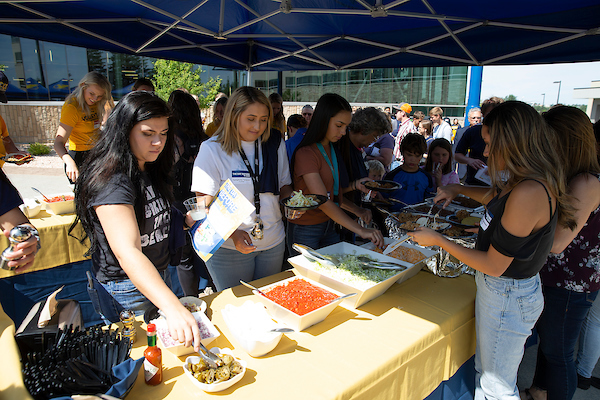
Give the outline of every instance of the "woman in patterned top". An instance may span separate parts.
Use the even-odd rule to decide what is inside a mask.
[[[543,114],[544,119],[559,135],[565,169],[565,174],[576,209],[577,226],[575,230],[557,228],[551,254],[540,273],[542,279],[545,308],[538,322],[537,327],[540,338],[538,350],[536,371],[532,387],[525,391],[527,398],[542,399],[571,399],[576,389],[577,379],[574,357],[575,345],[583,322],[600,288],[600,167],[598,161],[592,124],[584,112],[574,107],[558,106]]]

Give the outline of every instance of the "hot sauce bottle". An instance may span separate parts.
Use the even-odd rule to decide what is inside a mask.
[[[156,385],[162,382],[162,351],[157,345],[156,328],[155,324],[147,324],[148,346],[144,353],[145,360],[144,361],[144,375],[146,384],[151,385]]]

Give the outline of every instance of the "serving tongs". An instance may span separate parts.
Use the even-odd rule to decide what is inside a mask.
[[[382,213],[394,219],[396,222],[401,223],[400,221],[395,215],[388,211],[380,207],[376,206],[375,208]]]
[[[334,257],[322,255],[311,248],[307,246],[295,243],[291,246],[298,251],[309,260],[335,267],[339,266],[340,262],[336,259]],[[392,262],[385,262],[373,260],[369,258],[365,258],[359,255],[356,258],[362,268],[373,268],[389,270],[401,270],[406,269],[406,267]]]
[[[199,346],[200,344],[200,351],[198,352],[200,356],[211,369],[216,369],[224,364],[223,360],[217,355],[208,350],[200,341]]]
[[[315,261],[319,263],[333,267],[337,267],[339,263],[334,261],[332,257],[329,257],[321,254],[309,247],[295,242],[292,246],[295,250],[299,252],[306,258],[311,261]]]

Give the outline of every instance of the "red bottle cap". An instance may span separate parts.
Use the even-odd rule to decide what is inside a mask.
[[[155,324],[152,323],[147,325],[147,332],[156,332],[156,328]]]

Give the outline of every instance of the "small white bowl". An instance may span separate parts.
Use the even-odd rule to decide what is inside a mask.
[[[179,299],[180,302],[193,313],[196,312],[200,312],[205,313],[206,309],[207,309],[207,305],[205,301],[197,297],[190,296],[186,296]],[[191,310],[190,308],[195,308],[195,310]]]
[[[200,383],[191,373],[189,365],[198,363],[200,360],[200,356],[191,356],[186,358],[184,365],[184,373],[195,385],[204,391],[210,393],[222,391],[230,387],[241,380],[245,374],[247,367],[246,361],[236,358],[229,348],[222,349],[215,347],[209,350],[216,354],[230,354],[242,365],[243,371],[234,377],[226,381],[210,384]]]
[[[249,300],[239,307],[229,304],[221,311],[224,320],[233,336],[245,351],[252,357],[260,357],[272,351],[279,343],[283,335],[281,332],[271,332],[269,330],[280,327],[277,323],[273,321],[267,312],[264,305],[260,303],[255,303]]]
[[[31,218],[35,217],[39,212],[41,210],[42,204],[41,202],[36,199],[29,199],[27,198],[23,200],[24,204],[20,206],[19,206],[21,210],[25,215],[26,217]]]

